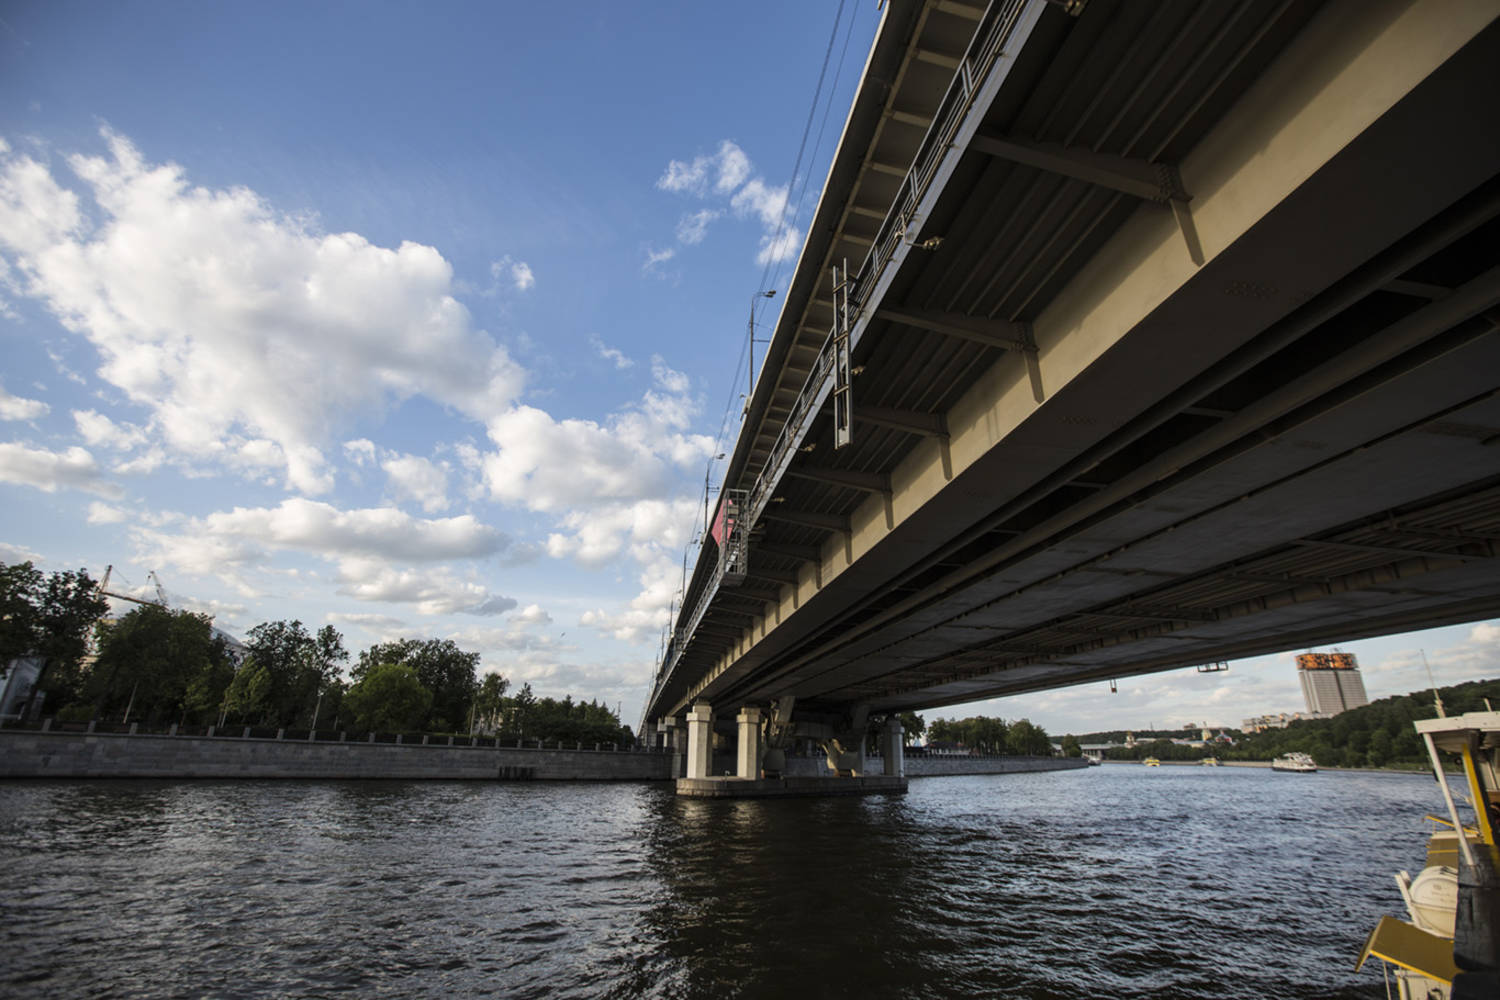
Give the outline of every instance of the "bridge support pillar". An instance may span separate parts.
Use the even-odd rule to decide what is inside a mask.
[[[712,761],[714,716],[711,706],[705,702],[698,702],[687,713],[688,744],[687,749],[687,779],[706,778],[710,775]]]
[[[743,707],[737,715],[738,733],[736,776],[743,779],[756,780],[760,779],[761,745],[761,710],[757,707]]]
[[[904,776],[904,730],[898,717],[892,715],[887,718],[881,734],[884,775],[898,777]]]

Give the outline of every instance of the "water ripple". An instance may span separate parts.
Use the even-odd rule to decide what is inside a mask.
[[[0,991],[15,998],[436,996],[541,998],[858,997],[1157,998],[1382,997],[1379,975],[1352,973],[1352,961],[1373,922],[1399,905],[1389,871],[1420,862],[1422,813],[1439,806],[1431,779],[1381,775],[1281,775],[1246,769],[1104,767],[1081,772],[917,780],[906,797],[741,803],[677,800],[661,786],[359,782],[0,782],[0,862],[8,873]]]

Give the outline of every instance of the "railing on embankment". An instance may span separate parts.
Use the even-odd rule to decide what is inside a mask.
[[[0,730],[0,778],[225,778],[543,780],[667,780],[673,777],[674,754],[605,744],[540,745],[540,741],[512,741],[478,737],[267,730],[236,726],[225,729],[171,730],[166,733],[140,733],[132,727],[78,727],[82,731],[8,726]]]

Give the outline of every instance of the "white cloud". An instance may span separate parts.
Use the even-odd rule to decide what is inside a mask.
[[[360,467],[372,465],[376,462],[376,450],[373,442],[364,438],[344,442],[343,449],[346,458],[353,464]]]
[[[748,157],[733,141],[725,140],[721,144],[716,158],[717,176],[714,190],[722,195],[736,190],[749,176],[752,168]]]
[[[292,497],[273,508],[239,508],[198,518],[161,514],[147,522],[131,521],[130,531],[140,563],[221,579],[249,598],[262,593],[251,574],[280,573],[297,575],[297,570],[278,570],[271,565],[272,554],[310,555],[334,562],[341,593],[363,600],[404,601],[417,604],[424,614],[448,613],[444,610],[496,614],[511,609],[516,602],[491,594],[471,576],[460,577],[447,567],[420,569],[403,568],[398,563],[430,563],[480,559],[510,548],[508,537],[468,516],[420,520],[391,507],[343,511],[321,502]]]
[[[701,156],[690,162],[672,160],[656,183],[658,189],[676,193],[691,193],[702,194],[706,189],[706,180],[710,158]]]
[[[124,451],[131,450],[145,443],[147,435],[140,427],[127,423],[115,423],[109,417],[92,410],[84,411],[74,410],[72,414],[78,432],[87,444],[94,447],[103,447]]]
[[[455,299],[452,266],[433,248],[408,242],[392,249],[373,245],[356,233],[319,233],[310,222],[278,213],[251,190],[193,188],[177,165],[150,165],[127,139],[105,131],[108,157],[70,156],[67,164],[93,201],[86,214],[79,196],[58,183],[47,166],[30,157],[0,150],[0,248],[11,261],[16,284],[93,344],[102,360],[97,374],[151,411],[151,426],[176,453],[196,457],[228,457],[240,439],[265,439],[280,448],[288,485],[305,493],[322,493],[333,485],[320,446],[350,415],[377,413],[399,400],[423,394],[480,422],[508,408],[520,393],[525,374]]]
[[[161,466],[166,459],[165,452],[159,448],[152,448],[131,459],[119,462],[114,465],[112,471],[120,475],[144,475],[154,471]]]
[[[626,608],[616,612],[597,609],[584,612],[580,617],[579,625],[606,633],[619,640],[633,642],[654,641],[661,629],[669,624],[672,604],[680,594],[682,568],[664,554],[642,569],[639,580],[642,589]]]
[[[787,226],[778,234],[768,233],[762,236],[756,262],[762,265],[782,261],[793,257],[800,251],[803,241],[803,235],[797,227]]]
[[[716,154],[696,156],[691,162],[672,160],[656,184],[659,190],[705,198],[714,196],[727,199],[727,205],[736,217],[756,219],[762,229],[755,262],[762,266],[794,257],[802,245],[803,233],[788,212],[789,185],[769,186],[761,177],[752,177],[753,167],[747,155],[733,141],[723,140]],[[708,225],[722,214],[718,209],[703,209],[681,218],[676,229],[677,240],[683,245],[695,245],[705,238]],[[646,268],[647,274],[657,262],[651,261]]]
[[[111,497],[119,497],[122,492],[118,486],[104,480],[95,458],[88,450],[74,446],[61,453],[42,449],[32,449],[18,443],[0,443],[0,481],[30,486],[52,494],[59,489],[75,489]]]
[[[598,356],[613,363],[616,369],[623,370],[633,367],[634,361],[619,350],[605,345],[601,339],[596,336],[590,336],[590,343],[594,348]]]
[[[445,509],[450,505],[447,496],[448,474],[446,468],[425,458],[411,455],[392,455],[381,462],[381,467],[387,474],[389,488],[397,499],[410,500],[419,504],[425,512],[431,513]]]
[[[510,542],[506,536],[469,515],[437,519],[419,519],[390,507],[342,510],[325,503],[291,497],[274,508],[236,508],[228,512],[213,513],[195,523],[196,530],[207,537],[261,544],[270,548],[338,556],[364,556],[420,562],[432,562],[458,558],[477,558],[501,552]]]
[[[129,514],[125,510],[101,502],[95,501],[90,504],[87,515],[87,523],[92,524],[106,524],[123,523],[129,519]]]
[[[1367,688],[1372,698],[1381,697],[1383,693],[1403,693],[1430,688],[1428,668],[1438,685],[1445,686],[1473,680],[1495,677],[1500,671],[1500,620],[1473,624],[1464,638],[1456,644],[1438,648],[1407,647],[1398,649],[1372,662],[1360,659]]]
[[[508,280],[517,291],[525,292],[535,286],[535,276],[528,262],[515,260],[509,254],[497,260],[492,262],[490,266],[491,277],[496,283],[482,294],[493,296],[499,292],[498,282]]]
[[[656,274],[659,266],[674,258],[676,253],[675,248],[669,248],[659,251],[647,246],[645,253],[646,258],[642,268],[642,274]]]
[[[382,632],[390,632],[403,629],[407,626],[403,620],[389,615],[374,613],[354,613],[332,612],[325,615],[325,621],[334,624],[354,625]]]
[[[733,141],[723,140],[715,154],[698,156],[689,162],[672,160],[655,184],[659,189],[675,193],[693,194],[702,197],[708,193],[710,176],[713,176],[713,191],[724,195],[735,190],[751,172],[751,164],[745,153]]]
[[[35,564],[43,561],[43,557],[37,553],[25,547],[4,542],[0,542],[0,562],[15,563],[30,561]]]
[[[541,625],[550,624],[553,620],[549,614],[537,604],[530,604],[511,617],[513,623],[524,625]]]
[[[691,384],[690,379],[685,373],[671,369],[660,355],[652,355],[652,371],[654,384],[667,392],[681,396],[689,391]],[[681,425],[685,425],[689,414],[684,414],[675,420]]]
[[[670,500],[650,499],[628,504],[617,504],[590,511],[572,511],[560,523],[569,533],[556,532],[548,537],[547,552],[555,558],[572,558],[586,566],[600,566],[627,550],[637,562],[646,563],[660,551],[680,551],[686,543],[701,512],[698,502],[686,496]]]
[[[492,498],[536,511],[576,513],[619,502],[667,496],[674,468],[690,468],[713,451],[711,438],[684,433],[697,409],[683,394],[688,379],[657,361],[653,365],[658,385],[667,391],[648,390],[639,404],[616,414],[603,424],[579,419],[557,420],[545,412],[528,406],[517,406],[489,422],[489,435],[496,448],[484,458],[484,477]]]
[[[683,217],[679,222],[676,231],[677,240],[686,245],[695,245],[703,241],[707,232],[708,225],[720,216],[720,212],[709,209],[704,209]]]
[[[13,396],[0,385],[0,420],[13,421],[27,421],[46,415],[50,410],[49,406],[41,401]]]
[[[730,203],[735,213],[741,217],[755,216],[768,228],[774,227],[781,219],[787,202],[788,190],[786,186],[770,188],[761,179],[757,178],[750,181],[734,195]]]
[[[402,569],[390,566],[378,559],[350,558],[339,561],[339,593],[364,601],[413,604],[418,612],[425,615],[442,615],[458,613],[481,615],[497,615],[512,610],[518,603],[514,599],[494,594],[477,581],[460,577],[445,569]]]

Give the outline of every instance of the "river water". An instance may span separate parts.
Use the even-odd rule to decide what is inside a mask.
[[[663,785],[578,783],[236,782],[0,782],[0,994],[9,997],[835,997],[1174,998],[1384,997],[1378,965],[1352,972],[1363,938],[1382,914],[1402,912],[1391,872],[1421,866],[1426,813],[1442,807],[1431,776],[1109,765],[1072,772],[913,779],[907,796],[760,801],[677,800]]]

